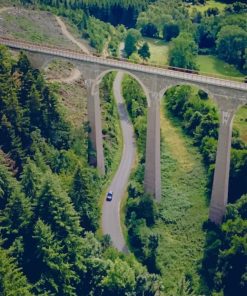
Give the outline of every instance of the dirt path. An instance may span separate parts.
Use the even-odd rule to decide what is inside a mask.
[[[67,29],[65,24],[61,19],[60,17],[56,16],[55,17],[58,23],[61,28],[63,34],[70,40],[80,48],[84,53],[89,54],[90,54],[90,52],[86,46],[80,42],[75,39],[72,35]]]
[[[109,37],[105,44],[101,55],[104,57],[110,56],[109,55],[108,48],[109,42],[110,44],[111,37]]]
[[[124,42],[121,42],[119,45],[119,54],[120,58],[126,58],[124,49],[125,45]]]
[[[4,8],[0,8],[0,13],[1,13],[8,10],[12,8],[13,7],[2,7]]]
[[[80,71],[76,68],[75,67],[72,71],[70,76],[65,78],[53,79],[48,79],[49,82],[56,82],[71,83],[79,79],[81,75]]]

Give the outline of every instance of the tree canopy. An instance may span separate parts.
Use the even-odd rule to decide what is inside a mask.
[[[170,44],[169,47],[169,55],[168,57],[169,61],[169,65],[176,67],[190,69],[197,69],[196,59],[198,50],[198,48],[195,41],[193,40],[192,36],[188,33],[181,33],[178,37],[173,39]]]

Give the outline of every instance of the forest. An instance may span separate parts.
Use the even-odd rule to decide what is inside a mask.
[[[105,22],[109,22],[113,25],[123,24],[128,27],[131,27],[135,25],[138,14],[144,9],[146,8],[149,3],[153,2],[153,0],[98,0],[81,0],[77,1],[73,0],[67,0],[63,1],[55,0],[22,0],[23,3],[34,4],[42,4],[53,7],[59,8],[61,7],[66,9],[79,10],[83,10],[88,15],[92,15],[97,18]]]

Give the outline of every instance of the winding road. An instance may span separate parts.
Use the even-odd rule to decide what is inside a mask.
[[[133,127],[128,117],[127,111],[121,91],[122,87],[121,85],[123,76],[123,72],[118,72],[113,85],[113,90],[118,109],[123,139],[123,148],[121,161],[117,171],[108,190],[113,190],[113,200],[110,202],[104,201],[102,212],[102,221],[103,233],[110,235],[114,247],[115,247],[120,251],[127,253],[128,249],[126,245],[122,231],[120,217],[120,211],[121,201],[124,196],[127,186],[132,167],[133,167],[135,158],[136,150]],[[60,18],[56,16],[56,19],[60,26],[64,35],[86,53],[90,54],[87,48],[76,40],[67,29],[65,24]],[[71,77],[69,77],[65,82],[72,82]],[[74,73],[75,75],[74,79],[78,78],[78,74]]]
[[[136,150],[133,127],[128,117],[127,111],[121,91],[122,87],[121,86],[123,76],[123,72],[118,72],[115,79],[113,87],[114,96],[117,104],[122,132],[123,140],[123,148],[121,162],[109,188],[109,190],[113,190],[113,200],[110,202],[104,201],[102,212],[102,221],[103,233],[110,235],[114,247],[116,247],[119,251],[128,252],[128,249],[125,242],[121,227],[120,216],[120,211],[121,201],[124,196],[127,187],[128,181],[135,159]],[[79,47],[86,54],[90,55],[90,52],[86,46],[76,40],[73,35],[69,32],[61,18],[56,15],[56,20],[61,28],[62,32],[68,39]],[[52,79],[49,81],[58,81],[66,83],[70,83],[80,78],[80,72],[76,67],[68,78]],[[10,7],[0,8],[0,12],[10,9]]]
[[[113,198],[111,202],[105,200],[103,205],[102,224],[104,234],[110,234],[112,242],[114,247],[116,247],[119,251],[128,252],[125,242],[121,227],[120,218],[120,210],[121,200],[125,193],[127,186],[129,175],[130,177],[131,170],[134,164],[136,151],[135,144],[133,127],[128,117],[127,111],[121,91],[121,84],[123,76],[123,72],[118,72],[114,82],[113,89],[114,94],[119,114],[122,132],[123,140],[123,148],[121,161],[117,171],[108,190],[113,191]]]

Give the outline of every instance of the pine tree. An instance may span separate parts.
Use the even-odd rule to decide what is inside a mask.
[[[84,229],[94,231],[98,228],[99,215],[99,211],[97,197],[97,189],[99,182],[99,180],[95,173],[92,169],[83,169],[79,167],[76,172],[73,179],[72,187],[70,193],[71,199],[78,214],[79,212],[81,225]]]
[[[29,285],[26,278],[22,272],[20,268],[18,268],[14,259],[9,256],[8,251],[4,250],[0,245],[0,295],[17,296],[32,296],[31,289],[31,285]]]
[[[8,172],[7,168],[2,164],[1,163],[1,157],[0,160],[0,211],[4,209],[13,191],[14,183],[15,183],[11,176],[10,172]]]
[[[0,228],[4,239],[6,239],[6,244],[9,246],[14,240],[17,237],[25,235],[28,231],[29,227],[32,222],[32,218],[33,214],[30,201],[20,190],[19,186],[14,188],[14,189],[7,202],[5,209],[1,212],[0,219]]]
[[[24,167],[23,172],[21,176],[21,181],[22,189],[26,196],[30,198],[31,201],[37,202],[36,198],[37,199],[39,191],[41,185],[41,181],[42,177],[41,178],[41,173],[36,166],[34,162],[29,159],[27,163]]]
[[[40,193],[38,200],[37,211],[38,216],[42,219],[45,223],[50,225],[52,230],[61,238],[65,237],[69,234],[73,234],[77,236],[81,236],[82,229],[79,222],[79,217],[77,213],[74,209],[72,204],[68,196],[61,188],[59,181],[55,176],[48,172],[45,177],[41,188]]]
[[[39,274],[39,279],[35,286],[38,293],[42,292],[42,293],[46,292],[50,294],[76,296],[75,289],[75,284],[80,280],[76,274],[73,270],[72,264],[68,262],[69,257],[66,253],[66,250],[61,241],[57,240],[54,235],[52,231],[50,226],[45,224],[40,218],[35,225],[33,238],[35,243],[36,251],[36,255],[37,261],[35,265],[36,270]]]
[[[78,213],[75,211],[70,199],[66,193],[62,190],[58,179],[50,173],[47,173],[44,179],[43,184],[41,188],[36,211],[37,216],[45,222],[43,223],[49,224],[57,239],[63,241],[64,246],[66,246],[68,255],[77,267],[79,271],[84,268],[83,259],[84,261],[82,249],[83,244],[82,235],[82,228],[80,227],[80,223]]]
[[[25,78],[25,74],[27,74],[31,69],[31,65],[26,55],[22,52],[21,51],[18,61],[14,67],[14,71],[19,71]]]
[[[138,51],[139,56],[144,60],[146,60],[150,58],[150,52],[149,47],[147,42],[146,41],[143,45]]]

